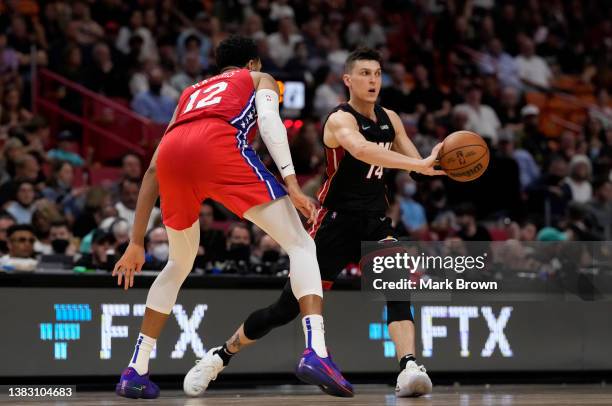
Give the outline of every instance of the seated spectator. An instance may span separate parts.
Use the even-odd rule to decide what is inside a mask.
[[[71,163],[67,161],[55,161],[52,166],[52,176],[48,179],[46,187],[42,191],[43,197],[58,204],[65,204],[63,203],[71,197],[72,187],[74,180],[74,169]]]
[[[136,154],[132,153],[128,153],[123,156],[121,163],[121,169],[122,171],[121,176],[124,178],[141,179],[143,175],[142,170],[142,161],[140,156]]]
[[[143,25],[143,15],[141,10],[134,8],[130,16],[129,25],[125,25],[120,28],[116,39],[115,46],[121,52],[126,55],[130,53],[130,39],[136,35],[142,39],[142,46],[138,55],[137,56],[139,61],[142,61],[147,58],[159,59],[157,47],[151,31]]]
[[[63,220],[61,215],[54,203],[44,199],[40,199],[36,204],[36,208],[32,215],[31,223],[34,228],[37,239],[34,249],[38,253],[47,255],[52,253],[52,247],[50,241],[50,231],[51,225],[55,222]]]
[[[35,116],[23,126],[25,134],[25,151],[36,157],[39,162],[44,161],[45,159],[45,146],[48,145],[50,136],[50,129],[49,124],[46,119],[41,116]]]
[[[508,86],[503,88],[501,92],[500,101],[497,113],[501,123],[502,127],[518,128],[522,122],[520,113],[521,111],[519,103],[519,92],[513,87]]]
[[[292,17],[284,17],[279,20],[278,31],[269,35],[267,40],[269,49],[270,56],[276,65],[283,68],[294,55],[295,45],[302,41],[302,36],[296,33],[294,21]]]
[[[169,254],[169,247],[168,236],[165,227],[157,227],[150,230],[145,237],[146,246],[145,259],[145,264],[143,265],[143,269],[150,270],[162,270],[168,260]]]
[[[115,262],[115,257],[113,247],[115,241],[112,235],[105,231],[99,229],[93,232],[90,252],[83,254],[79,260],[75,263],[75,267],[83,267],[87,269],[112,270]]]
[[[264,234],[260,239],[251,256],[250,261],[253,266],[253,272],[260,274],[276,274],[284,271],[288,271],[289,267],[289,260],[287,254],[283,252],[283,251],[276,241],[269,236]]]
[[[93,49],[93,62],[88,71],[86,77],[86,86],[97,93],[110,97],[128,98],[129,94],[127,83],[127,77],[123,68],[116,63],[113,59],[109,46],[103,42],[98,42]]]
[[[53,161],[66,161],[74,166],[79,167],[83,166],[85,163],[84,159],[75,152],[78,150],[77,139],[70,130],[63,130],[57,136],[58,143],[56,148],[50,150],[47,155],[48,158]]]
[[[548,141],[543,133],[539,129],[539,108],[534,105],[527,105],[521,109],[522,125],[522,129],[518,131],[518,145],[522,148],[530,152],[536,161],[541,166],[546,166],[548,157],[550,153],[550,149],[548,145]]]
[[[73,21],[76,22],[76,39],[79,44],[86,47],[94,44],[98,40],[102,39],[104,36],[104,30],[98,23],[91,18],[91,13],[90,6],[84,1],[76,1],[72,7],[72,13]]]
[[[136,154],[132,153],[127,153],[122,157],[121,162],[121,174],[116,182],[114,182],[110,188],[111,195],[114,200],[118,200],[119,199],[121,183],[125,179],[141,180],[143,176],[142,167],[142,161],[140,156]]]
[[[163,73],[160,67],[154,67],[149,73],[149,90],[143,91],[136,95],[132,101],[131,106],[134,111],[143,116],[150,119],[156,123],[165,124],[171,120],[176,104],[175,100],[161,94],[163,79]]]
[[[234,223],[228,228],[226,240],[226,250],[225,261],[222,266],[222,271],[225,273],[248,273],[250,269],[251,243],[252,240],[250,232],[246,224],[241,222]]]
[[[61,220],[52,222],[49,233],[49,239],[52,250],[52,254],[72,256],[76,255],[78,251],[78,247],[71,231],[70,230],[66,221]]]
[[[13,167],[13,178],[4,183],[0,188],[0,204],[3,204],[14,195],[17,187],[21,181],[27,181],[32,182],[37,190],[41,190],[44,186],[45,178],[43,174],[39,163],[35,157],[31,154],[25,153],[19,153],[15,159]]]
[[[594,118],[599,119],[604,129],[608,129],[612,128],[612,107],[610,104],[610,100],[608,90],[604,87],[600,87],[596,93],[596,104],[589,108],[589,115]]]
[[[225,258],[226,250],[226,240],[224,232],[219,229],[215,229],[213,225],[214,221],[213,212],[213,203],[206,201],[201,204],[199,217],[200,233],[200,247],[198,252],[198,256],[196,260],[196,266],[204,270],[209,263],[213,263],[221,259]]]
[[[346,41],[350,48],[353,48],[361,45],[371,48],[375,48],[386,43],[386,36],[382,27],[377,21],[376,13],[374,11],[371,7],[366,6],[361,8],[357,17],[357,20],[351,23],[346,30]]]
[[[498,146],[500,155],[513,158],[517,163],[519,170],[520,182],[522,190],[524,190],[532,183],[540,177],[540,167],[538,166],[530,152],[524,149],[516,148],[516,145],[514,133],[510,130],[501,130],[499,135]]]
[[[612,239],[612,181],[602,177],[595,181],[593,185],[594,193],[593,197],[587,206],[590,214],[594,220],[596,231],[604,237],[606,241]]]
[[[200,62],[203,69],[207,69],[209,66],[209,57],[213,45],[210,37],[211,33],[211,17],[205,12],[200,12],[195,16],[195,20],[193,26],[182,30],[178,36],[176,44],[178,60],[181,61],[187,53],[189,49],[194,50],[188,47],[188,39],[195,37],[197,41],[198,45],[197,51],[200,57]]]
[[[8,83],[12,78],[13,80],[17,77],[19,65],[19,55],[12,47],[8,46],[7,41],[7,36],[4,31],[0,31],[0,79],[1,77],[0,83],[4,82]]]
[[[7,231],[8,243],[8,254],[0,258],[1,269],[7,270],[24,271],[34,271],[37,265],[37,261],[34,257],[34,244],[36,240],[33,228],[27,224],[19,224],[11,226]]]
[[[432,149],[439,141],[434,114],[430,112],[426,112],[421,114],[417,123],[417,133],[412,140],[415,146],[421,155],[422,156],[428,156],[431,152]]]
[[[409,234],[413,234],[426,230],[427,226],[427,221],[424,207],[418,202],[414,198],[417,192],[417,184],[410,176],[407,172],[402,171],[397,174],[396,183],[398,194],[398,199],[401,212],[401,220],[405,228]]]
[[[477,223],[476,218],[476,208],[470,203],[464,203],[455,210],[457,217],[457,223],[459,227],[458,237],[465,241],[491,241],[492,239],[488,230],[483,226]]]
[[[468,118],[466,129],[477,133],[483,137],[491,139],[492,144],[496,145],[497,139],[497,132],[501,126],[501,124],[494,110],[488,105],[481,104],[482,90],[477,86],[472,86],[468,91],[465,104],[456,105],[455,109],[463,111],[467,114]]]
[[[18,224],[31,224],[32,216],[36,208],[34,204],[36,197],[34,185],[32,182],[25,180],[17,184],[14,199],[5,206],[5,210],[14,217]]]
[[[565,182],[569,187],[572,197],[572,201],[580,203],[585,203],[591,200],[592,194],[592,187],[590,183],[592,169],[590,160],[584,155],[575,155],[571,160],[569,166],[569,175],[565,180]]]
[[[198,54],[191,52],[186,55],[182,64],[182,70],[174,75],[170,80],[170,84],[179,94],[182,93],[185,88],[199,82],[203,79],[201,66]]]
[[[21,93],[17,87],[11,87],[5,90],[2,101],[2,105],[0,109],[0,127],[13,128],[24,124],[33,118],[33,114],[22,106]]]
[[[434,112],[436,116],[447,115],[450,111],[450,103],[445,96],[431,81],[428,70],[421,64],[417,64],[413,70],[413,74],[415,82],[409,98],[409,108],[419,113],[426,111]]]
[[[120,181],[119,200],[115,205],[119,217],[126,220],[131,227],[134,222],[136,205],[140,186],[140,180],[127,178]],[[160,214],[160,209],[156,207],[153,207],[147,229],[151,229],[156,219]]]
[[[85,193],[83,207],[77,217],[72,230],[75,236],[83,239],[88,234],[94,231],[105,218],[110,217],[117,217],[118,213],[114,206],[111,196],[103,187],[96,186],[88,188]]]
[[[571,191],[564,180],[568,173],[568,166],[566,161],[562,157],[554,156],[548,166],[546,172],[542,174],[538,180],[534,182],[527,188],[528,202],[528,210],[531,215],[540,216],[539,222],[543,223],[556,225],[564,216],[568,204],[571,199]]]
[[[13,216],[5,212],[0,214],[0,254],[4,255],[8,253],[8,243],[7,232],[10,227],[16,224],[16,222]]]
[[[503,86],[511,87],[518,90],[522,89],[522,84],[519,76],[519,72],[517,64],[514,58],[505,52],[502,42],[498,38],[494,38],[489,41],[487,51],[479,61],[480,70],[485,74],[495,75],[502,85]]]
[[[412,112],[413,108],[411,105],[410,90],[406,82],[406,70],[403,64],[399,63],[396,63],[391,66],[390,73],[391,83],[387,86],[383,87],[380,92],[380,102],[382,106],[398,113],[408,113]]]
[[[316,76],[319,78],[322,83],[315,89],[314,104],[313,106],[315,114],[319,117],[324,117],[335,107],[339,104],[345,101],[344,91],[340,82],[337,74],[327,67],[324,66],[318,71]]]
[[[124,245],[126,249],[130,239],[131,224],[124,218],[115,218],[109,217],[100,223],[100,228],[103,229],[111,234],[115,242],[114,245],[117,249]]]
[[[549,89],[552,76],[551,70],[545,60],[539,56],[535,54],[535,47],[532,39],[524,37],[521,42],[520,46],[521,52],[515,59],[520,79],[529,87],[533,89]]]

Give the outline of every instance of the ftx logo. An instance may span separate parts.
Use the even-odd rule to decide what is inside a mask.
[[[39,323],[40,339],[44,341],[53,341],[54,355],[55,360],[66,360],[68,356],[68,341],[78,341],[81,337],[81,323],[92,321],[92,311],[89,304],[54,304],[55,323]],[[117,318],[130,316],[143,317],[146,308],[144,304],[101,304],[100,359],[111,359],[112,342],[113,338],[128,338],[128,326],[118,322]],[[196,305],[190,317],[181,304],[177,304],[172,308],[172,313],[181,331],[170,357],[174,359],[182,359],[189,345],[199,359],[207,353],[197,332],[207,309],[207,305],[203,304]],[[151,351],[151,358],[156,358],[156,348]]]
[[[497,317],[490,306],[421,306],[420,311],[420,318],[421,324],[420,332],[423,346],[422,357],[432,357],[434,352],[434,339],[448,338],[447,326],[439,323],[443,319],[456,319],[459,326],[459,338],[460,356],[466,358],[470,356],[470,319],[484,318],[489,330],[489,334],[480,352],[480,356],[484,358],[491,357],[497,347],[503,357],[513,357],[513,352],[504,330],[510,318],[513,307],[505,306],[501,308]],[[395,346],[389,335],[387,324],[387,310],[386,305],[383,311],[382,323],[369,323],[369,340],[383,340],[384,357],[393,358],[396,354]],[[410,306],[413,316],[415,307]]]

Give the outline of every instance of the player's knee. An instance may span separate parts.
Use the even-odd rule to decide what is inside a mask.
[[[411,303],[404,301],[387,301],[387,324],[397,321],[414,321],[413,318],[411,308]]]
[[[296,234],[292,240],[292,243],[287,252],[290,256],[294,252],[306,253],[309,254],[316,255],[316,246],[314,241],[310,235],[303,229],[296,231]]]
[[[253,340],[260,339],[273,329],[279,327],[288,323],[294,319],[299,315],[299,304],[294,306],[290,304],[277,301],[272,305],[251,313],[244,323],[244,332],[247,338]]]

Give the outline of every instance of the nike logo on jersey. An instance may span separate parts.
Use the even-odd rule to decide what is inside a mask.
[[[388,125],[384,125],[379,128],[382,130],[386,130],[390,127]]]
[[[365,130],[369,129],[371,127],[369,126],[362,126],[362,129]]]
[[[286,165],[281,167],[281,170],[283,170],[289,166],[291,165],[289,164]]]

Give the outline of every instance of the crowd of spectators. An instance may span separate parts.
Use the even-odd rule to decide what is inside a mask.
[[[159,123],[168,123],[182,88],[216,73],[213,54],[215,46],[230,34],[240,33],[256,40],[264,69],[281,80],[304,81],[306,93],[304,110],[285,112],[301,124],[290,129],[293,158],[305,190],[314,197],[323,175],[326,159],[321,139],[321,124],[329,110],[348,97],[342,81],[344,60],[351,49],[363,45],[379,50],[384,60],[381,104],[398,112],[412,140],[423,156],[449,132],[465,129],[476,131],[488,140],[491,150],[490,168],[480,180],[463,185],[440,177],[416,182],[405,173],[392,171],[388,180],[391,218],[399,236],[423,240],[458,238],[466,240],[570,238],[580,240],[612,239],[612,109],[609,98],[612,57],[612,14],[607,0],[519,0],[396,0],[392,1],[300,0],[173,1],[133,0],[8,0],[0,1],[0,246],[4,269],[34,269],[36,253],[51,261],[63,261],[56,256],[70,255],[78,267],[110,269],[128,240],[143,168],[142,157],[131,153],[121,157],[121,174],[118,181],[91,186],[84,175],[93,164],[92,151],[82,147],[78,130],[50,125],[50,117],[34,115],[30,91],[36,67],[45,67],[104,96],[125,101],[137,113]],[[261,231],[244,225],[219,205],[205,201],[200,216],[201,244],[196,266],[209,272],[286,273],[287,258],[278,245]],[[542,133],[542,110],[525,99],[528,92],[556,93],[555,80],[563,75],[572,75],[594,90],[585,119],[552,135]],[[148,269],[161,269],[168,256],[168,239],[156,208],[150,219],[146,245]],[[67,110],[78,108],[79,99],[59,88],[58,104]],[[264,162],[271,164],[270,158],[262,151]]]

